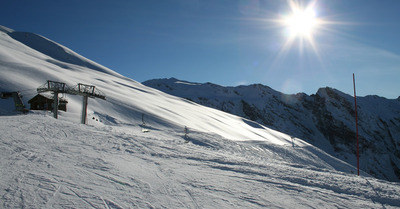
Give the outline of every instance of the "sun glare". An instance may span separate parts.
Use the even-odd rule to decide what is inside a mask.
[[[285,23],[289,30],[290,34],[290,36],[295,37],[310,37],[312,34],[317,25],[317,21],[314,9],[310,8],[307,9],[302,11],[299,9],[297,7],[293,14],[285,19]]]
[[[334,36],[343,34],[335,30],[335,27],[356,23],[344,22],[335,20],[337,15],[330,17],[325,7],[325,4],[318,0],[287,0],[281,2],[286,4],[281,6],[286,8],[278,13],[271,13],[274,17],[263,20],[269,24],[271,24],[271,29],[277,29],[276,34],[280,34],[278,44],[279,48],[274,59],[271,63],[271,68],[279,68],[283,63],[288,61],[286,58],[290,57],[290,59],[294,58],[298,59],[300,64],[305,66],[309,62],[315,63],[318,62],[322,66],[326,66],[323,59],[324,51],[322,50],[326,49],[327,45],[321,42],[330,39]]]
[[[319,28],[324,22],[318,18],[317,15],[316,1],[312,1],[307,5],[301,5],[300,1],[294,0],[289,0],[290,14],[281,17],[280,22],[281,26],[285,27],[287,32],[288,38],[283,48],[283,52],[291,48],[295,42],[299,42],[299,48],[302,52],[304,48],[309,47],[318,55],[318,50],[315,41],[314,37],[317,33]]]

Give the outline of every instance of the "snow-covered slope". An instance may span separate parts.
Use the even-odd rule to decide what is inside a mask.
[[[224,139],[217,135],[201,132],[190,132],[189,136],[193,143],[184,143],[182,129],[156,129],[144,134],[136,124],[112,126],[86,126],[60,119],[56,120],[47,114],[39,113],[29,115],[9,116],[1,116],[0,121],[1,132],[0,139],[0,208],[7,208],[393,208],[400,207],[400,185],[367,177],[360,177],[335,170],[331,165],[346,165],[313,147],[293,147],[252,141],[238,142]]]
[[[353,208],[400,207],[400,184],[376,180],[363,173],[361,177],[354,176],[355,168],[331,156],[302,140],[268,128],[255,122],[217,110],[199,105],[187,100],[166,94],[125,77],[80,56],[75,57],[92,64],[95,68],[79,63],[73,58],[71,62],[58,59],[58,50],[47,50],[45,46],[60,48],[73,57],[77,54],[48,39],[40,38],[41,45],[37,47],[12,37],[13,30],[2,27],[0,31],[0,91],[20,91],[25,103],[36,94],[36,89],[48,80],[64,82],[71,87],[79,83],[94,85],[106,94],[106,100],[90,99],[88,109],[88,125],[80,125],[80,117],[82,98],[78,96],[64,95],[68,100],[67,112],[60,111],[59,119],[52,118],[50,112],[32,111],[25,115],[17,113],[7,99],[0,99],[0,207],[5,208],[279,208],[307,208],[311,207],[336,208]],[[141,132],[144,127],[150,132]],[[185,133],[185,125],[189,131]]]
[[[102,72],[117,76],[120,75],[113,71],[102,66],[86,58],[79,55],[66,47],[52,41],[42,36],[33,33],[25,32],[18,32],[11,29],[0,26],[0,31],[6,32],[10,37],[20,42],[33,49],[53,58],[54,59],[47,59],[46,61],[59,66],[63,68],[69,68],[61,62],[64,62],[89,68]]]
[[[202,84],[172,79],[155,79],[144,82],[144,84],[170,94],[182,97],[200,104],[214,108],[256,121],[266,126],[302,139],[351,164],[356,166],[356,154],[354,98],[337,90],[328,87],[319,89],[315,95],[309,96],[301,93],[294,95],[289,95],[281,93],[261,84],[235,87],[224,87],[209,83]],[[358,97],[361,162],[360,167],[375,177],[392,181],[400,181],[400,103],[398,99],[388,99],[376,96]]]
[[[70,86],[80,83],[94,85],[107,95],[107,101],[97,100],[89,101],[88,112],[95,117],[99,117],[104,121],[111,121],[115,123],[130,123],[140,118],[142,114],[160,123],[172,124],[176,126],[187,127],[202,131],[217,133],[224,137],[234,140],[268,140],[273,143],[284,144],[291,140],[289,136],[264,128],[247,120],[219,111],[198,105],[186,100],[171,96],[143,85],[137,82],[119,75],[104,67],[100,70],[77,65],[76,62],[69,63],[54,59],[53,50],[41,50],[51,54],[44,54],[17,41],[6,33],[2,33],[0,56],[1,67],[0,76],[0,91],[20,91],[24,97],[25,103],[36,94],[36,89],[48,80],[63,82]],[[66,95],[69,100],[68,107],[69,112],[80,113],[81,105],[80,97]],[[42,44],[52,46],[56,43],[49,44]],[[75,120],[79,121],[78,114]],[[72,56],[76,53],[68,53]],[[43,38],[42,41],[48,40]]]

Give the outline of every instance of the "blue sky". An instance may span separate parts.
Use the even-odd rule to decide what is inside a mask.
[[[71,0],[65,1],[43,0],[3,0],[0,15],[0,24],[15,30],[37,33],[68,47],[76,52],[117,72],[140,82],[150,79],[175,77],[179,79],[197,82],[210,82],[225,86],[260,83],[285,93],[304,92],[311,95],[321,87],[329,86],[353,95],[352,73],[356,74],[357,96],[378,95],[390,98],[397,98],[400,94],[400,1],[394,0],[379,1],[375,0],[325,0],[313,1],[316,17],[325,23],[314,29],[312,46],[305,38],[295,38],[288,44],[289,37],[286,26],[276,21],[292,13],[287,0],[115,0]],[[296,1],[299,5],[308,6],[310,1]]]

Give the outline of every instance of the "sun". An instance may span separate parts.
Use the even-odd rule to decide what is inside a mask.
[[[340,14],[330,14],[330,11],[326,9],[326,4],[318,0],[282,0],[278,13],[273,12],[267,13],[271,16],[261,19],[263,24],[268,23],[268,30],[274,30],[274,46],[276,50],[270,68],[274,68],[278,69],[280,65],[285,62],[286,66],[289,56],[291,60],[295,59],[299,61],[299,65],[304,66],[312,61],[313,65],[318,63],[325,68],[326,64],[323,59],[326,55],[326,50],[330,45],[325,41],[331,40],[337,36],[348,35],[341,31],[337,31],[338,28],[348,25],[355,25],[359,23],[345,21],[341,21],[336,18],[342,18]]]
[[[318,26],[318,22],[316,17],[315,10],[312,8],[308,8],[304,10],[300,8],[295,7],[293,12],[294,13],[284,19],[284,23],[287,27],[289,31],[289,35],[292,37],[305,37],[310,38],[317,27]]]
[[[286,34],[288,38],[286,42],[283,47],[283,52],[291,48],[295,42],[299,42],[299,48],[300,52],[309,47],[318,55],[317,45],[315,42],[315,37],[322,28],[325,23],[326,22],[318,18],[317,13],[316,0],[312,1],[306,5],[301,4],[301,2],[296,0],[288,0],[290,10],[289,14],[282,16],[279,21],[281,25],[285,28]]]

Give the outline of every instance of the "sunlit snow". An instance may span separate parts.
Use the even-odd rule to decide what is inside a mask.
[[[24,32],[22,43],[12,38],[13,30],[1,27],[0,32],[0,91],[20,91],[26,105],[28,100],[36,95],[36,88],[50,80],[63,82],[71,86],[81,83],[93,85],[106,94],[106,100],[89,99],[87,125],[80,124],[82,96],[62,95],[68,99],[67,112],[60,111],[58,120],[48,111],[31,111],[27,114],[16,113],[8,99],[0,99],[0,208],[7,208],[391,208],[400,207],[400,184],[373,179],[364,173],[359,177],[355,176],[355,168],[325,153],[300,139],[293,140],[291,136],[267,128],[255,122],[196,104],[190,101],[169,95],[141,84],[89,60],[54,42],[41,37],[40,50],[30,43],[37,35]],[[57,57],[51,49],[44,54],[43,49],[57,46]],[[72,56],[82,61],[69,62],[65,59]],[[185,126],[189,131],[185,139]],[[142,132],[143,127],[150,132]]]

